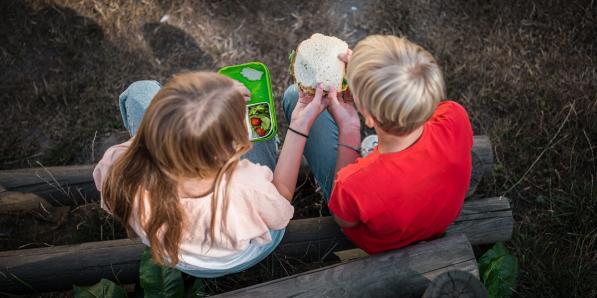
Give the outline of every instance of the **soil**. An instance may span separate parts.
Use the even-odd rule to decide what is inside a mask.
[[[496,165],[492,174],[484,179],[478,190],[480,196],[505,195],[511,199],[516,221],[513,239],[506,244],[522,266],[515,295],[521,297],[597,297],[597,169],[595,157],[597,144],[597,6],[593,0],[495,1],[477,0],[345,1],[254,1],[148,0],[144,1],[6,0],[0,2],[0,132],[0,169],[94,163],[106,148],[126,137],[119,115],[117,96],[133,81],[150,78],[165,83],[173,74],[188,70],[214,70],[223,66],[258,60],[269,66],[277,104],[290,80],[287,73],[288,53],[302,40],[317,32],[345,39],[352,48],[357,41],[370,34],[391,34],[405,36],[426,48],[437,58],[445,74],[449,97],[464,105],[469,114],[475,133],[489,135],[494,146]],[[74,208],[60,207],[52,210],[0,215],[0,250],[17,249],[112,239],[124,236],[122,229],[94,203]],[[214,281],[211,287],[214,293],[324,265],[281,262],[274,256],[253,271]],[[295,203],[297,218],[328,214],[311,177],[301,177],[304,186],[297,192]],[[283,116],[279,116],[280,136],[284,136],[287,123]],[[46,297],[64,297],[70,293],[57,293]]]

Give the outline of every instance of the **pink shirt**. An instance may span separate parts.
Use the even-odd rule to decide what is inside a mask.
[[[251,246],[261,246],[272,242],[270,230],[284,229],[292,218],[294,210],[292,205],[280,194],[272,183],[273,173],[268,167],[255,164],[247,160],[241,160],[232,175],[228,198],[229,203],[223,227],[218,220],[215,232],[216,239],[210,238],[211,203],[212,193],[202,197],[185,198],[181,197],[180,201],[186,213],[187,224],[183,232],[180,248],[180,262],[191,267],[219,269],[231,267],[246,259],[250,259]],[[94,170],[93,174],[97,189],[101,191],[103,183],[108,174],[112,164],[125,152],[130,144],[130,140],[108,149]],[[139,215],[134,209],[129,224],[145,244],[149,244],[140,223]],[[190,179],[179,183],[187,189],[192,189],[198,180]],[[101,207],[110,213],[106,206],[102,196]],[[222,182],[222,194],[227,181]],[[146,204],[146,218],[150,211]],[[138,195],[134,205],[139,203]],[[221,196],[218,206],[222,206]],[[222,216],[219,210],[218,217]],[[241,256],[240,259],[232,256]]]

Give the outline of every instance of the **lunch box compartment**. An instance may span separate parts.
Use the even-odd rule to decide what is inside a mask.
[[[218,73],[238,81],[248,88],[251,94],[251,99],[246,103],[247,108],[246,119],[249,137],[252,142],[266,141],[274,138],[277,132],[277,126],[276,113],[272,91],[269,71],[265,64],[258,62],[251,62],[242,64],[224,67],[218,70]],[[262,103],[267,103],[271,124],[270,128],[263,137],[259,137],[252,127],[248,116],[249,108]]]

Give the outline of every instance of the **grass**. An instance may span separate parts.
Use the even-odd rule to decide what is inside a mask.
[[[39,161],[46,166],[90,162],[91,144],[95,134],[101,139],[121,129],[116,97],[132,81],[143,79],[167,80],[172,74],[185,69],[210,69],[251,60],[261,60],[270,67],[276,99],[290,82],[286,73],[288,52],[314,31],[335,35],[353,44],[364,36],[375,33],[405,35],[431,51],[438,59],[445,72],[449,96],[467,108],[476,134],[489,134],[494,146],[496,166],[491,176],[486,177],[478,191],[482,195],[491,196],[504,194],[512,200],[516,222],[513,240],[507,244],[519,260],[522,270],[516,295],[522,297],[597,297],[597,169],[595,157],[597,153],[597,4],[592,0],[580,1],[481,1],[401,1],[377,0],[364,4],[359,1],[254,1],[250,3],[238,1],[83,1],[69,0],[29,1],[1,1],[0,8],[3,20],[0,24],[0,82],[0,109],[5,117],[0,117],[0,169],[24,167]],[[298,201],[301,214],[313,215],[307,194]]]

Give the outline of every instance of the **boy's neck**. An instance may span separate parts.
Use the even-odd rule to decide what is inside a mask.
[[[424,126],[421,126],[410,133],[406,135],[402,136],[397,136],[389,134],[382,130],[376,127],[375,129],[378,136],[378,153],[394,153],[399,152],[406,149],[415,143],[421,136],[423,132]]]

